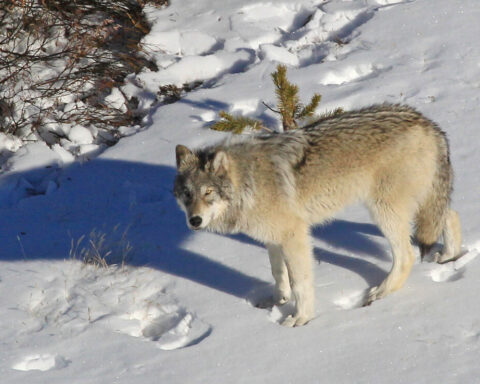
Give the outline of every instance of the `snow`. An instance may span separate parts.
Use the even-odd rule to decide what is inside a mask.
[[[21,144],[21,140],[13,136],[7,135],[3,133],[0,133],[0,154],[5,151],[7,151],[14,152],[20,148]]]
[[[13,369],[23,371],[35,370],[46,371],[55,368],[64,368],[69,363],[61,356],[47,354],[41,355],[37,355],[26,356],[22,361],[12,366]]]
[[[287,64],[293,66],[299,65],[299,61],[298,56],[290,52],[285,48],[276,46],[272,44],[262,44],[260,47],[259,57],[263,60],[276,61],[283,64]]]
[[[403,0],[262,2],[234,0],[213,5],[207,0],[191,2],[174,1],[166,9],[146,8],[153,30],[144,40],[161,70],[134,74],[122,91],[138,97],[141,108],[148,109],[160,85],[205,82],[173,104],[158,107],[148,115],[149,125],[102,152],[92,142],[93,132],[84,127],[71,127],[67,135],[79,145],[79,152],[89,154],[76,160],[64,147],[33,143],[19,148],[18,141],[1,133],[0,220],[0,370],[2,383],[280,383],[475,383],[480,375],[480,308],[478,301],[480,262],[480,203],[478,196],[480,165],[478,122],[480,55],[478,48],[480,9],[476,0]],[[363,208],[354,206],[339,214],[336,221],[312,231],[315,254],[316,316],[307,326],[289,329],[278,324],[292,306],[260,310],[252,304],[271,291],[273,282],[265,248],[244,236],[227,236],[189,231],[171,193],[175,169],[174,147],[179,143],[194,147],[221,140],[226,135],[207,128],[221,109],[263,119],[271,129],[281,129],[277,117],[262,103],[275,104],[274,88],[270,76],[279,62],[288,64],[288,78],[299,86],[302,100],[307,100],[316,92],[323,94],[318,113],[340,107],[348,109],[381,102],[408,103],[438,123],[448,133],[455,176],[453,206],[461,215],[466,255],[452,263],[417,262],[404,288],[368,307],[360,307],[363,292],[383,279],[391,266],[391,249]],[[107,268],[81,262],[81,255],[96,249],[114,264]],[[121,101],[121,92],[112,92],[111,102]],[[131,254],[126,251],[126,241],[132,246]]]
[[[71,128],[68,134],[68,138],[74,143],[79,144],[91,144],[93,141],[93,137],[90,131],[86,128],[80,125],[75,125],[75,126]]]
[[[215,38],[198,30],[194,31],[182,31],[174,30],[162,32],[163,31],[156,31],[156,26],[160,26],[159,24],[155,24],[153,30],[143,39],[143,44],[148,45],[153,50],[174,55],[199,55],[207,52],[212,49],[217,42]]]
[[[179,61],[169,66],[162,71],[158,72],[149,72],[138,76],[145,84],[147,89],[152,92],[160,86],[171,84],[178,86],[196,81],[204,81],[221,75],[226,72],[236,72],[240,71],[248,64],[252,61],[252,56],[247,50],[240,50],[234,53],[222,52],[205,56],[188,56],[184,57]]]

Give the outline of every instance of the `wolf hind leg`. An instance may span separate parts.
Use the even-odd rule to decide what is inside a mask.
[[[440,263],[446,262],[457,258],[461,256],[461,227],[459,217],[456,211],[450,209],[450,196],[452,191],[453,173],[451,165],[448,157],[448,148],[446,148],[446,143],[442,142],[439,147],[444,149],[440,151],[437,163],[437,171],[434,177],[431,189],[427,197],[419,208],[415,218],[416,229],[415,234],[420,246],[422,259],[426,252],[428,252],[441,235],[443,235],[444,248],[442,252],[435,255],[435,260]]]
[[[399,289],[403,286],[411,271],[415,258],[412,246],[410,242],[410,217],[409,210],[404,207],[395,207],[385,204],[377,203],[375,207],[371,210],[374,218],[383,233],[391,245],[393,256],[393,265],[388,275],[381,284],[369,290],[365,305],[369,305],[374,301],[384,297],[390,293]]]
[[[447,218],[448,206],[448,198],[441,198],[434,193],[431,193],[419,208],[415,216],[415,238],[419,245],[421,258],[423,260],[426,255],[430,253],[434,245],[441,235],[445,227],[445,223]]]
[[[447,215],[443,231],[443,235],[444,247],[441,253],[437,253],[435,256],[435,261],[439,263],[443,263],[454,260],[461,256],[461,245],[462,241],[461,230],[461,226],[459,216],[457,212],[451,209],[450,209]]]
[[[439,263],[444,263],[458,258],[461,254],[461,246],[462,240],[460,219],[458,213],[448,207],[447,202],[444,205],[434,204],[435,199],[428,199],[426,203],[420,208],[416,215],[415,222],[415,237],[419,244],[422,260],[431,250],[436,241],[442,236],[444,245],[441,253],[437,252],[434,257],[435,261]]]

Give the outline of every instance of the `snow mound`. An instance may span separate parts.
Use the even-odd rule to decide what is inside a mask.
[[[284,47],[280,47],[270,44],[264,44],[260,46],[260,52],[259,54],[260,58],[281,63],[286,64],[293,66],[299,66],[299,58],[294,54],[290,52]]]
[[[176,55],[198,55],[206,53],[213,48],[217,41],[215,38],[205,33],[198,31],[183,31],[175,30],[163,32],[154,30],[160,26],[156,23],[152,30],[144,39],[144,43],[155,50],[163,51],[164,53]]]
[[[339,85],[361,79],[366,77],[371,74],[375,71],[375,67],[371,64],[356,64],[358,65],[353,65],[342,68],[338,68],[330,71],[326,73],[320,81],[320,84],[325,85]]]
[[[53,369],[60,369],[66,367],[68,364],[70,362],[63,357],[58,355],[46,354],[36,354],[27,356],[17,363],[12,366],[13,369],[21,371],[28,371],[32,370],[47,371]]]
[[[139,77],[145,84],[145,88],[153,92],[157,92],[160,86],[172,84],[179,86],[197,81],[205,81],[219,76],[227,72],[238,72],[242,70],[254,60],[253,56],[247,50],[240,50],[234,53],[226,52],[219,52],[215,54],[204,56],[187,56],[172,64],[159,73],[153,72],[142,73]]]
[[[139,268],[112,266],[107,268],[100,268],[74,261],[66,261],[62,263],[53,263],[49,272],[42,276],[36,275],[33,288],[24,293],[20,306],[30,315],[30,330],[43,330],[53,326],[64,333],[73,335],[82,333],[96,327],[106,328],[112,331],[146,339],[156,343],[157,347],[164,350],[171,350],[195,344],[210,334],[210,327],[197,318],[195,314],[178,304],[165,287],[161,284],[162,276],[149,268]]]
[[[281,38],[283,31],[287,31],[295,29],[299,16],[302,12],[302,8],[298,4],[266,2],[248,5],[238,10],[236,14],[231,17],[231,21],[232,27],[251,48],[256,49],[262,44],[273,43]]]

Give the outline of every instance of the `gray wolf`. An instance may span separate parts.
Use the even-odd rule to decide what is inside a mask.
[[[360,202],[366,205],[373,219],[391,244],[394,265],[385,280],[379,285],[370,289],[365,296],[365,303],[369,304],[402,287],[410,273],[415,257],[411,242],[412,232],[424,255],[443,234],[444,245],[442,253],[436,255],[437,261],[444,262],[458,257],[461,247],[460,221],[456,212],[450,209],[453,176],[446,135],[437,125],[408,106],[383,104],[324,118],[301,129],[278,134],[260,135],[247,140],[226,142],[193,151],[182,145],[176,147],[177,174],[174,185],[174,195],[186,215],[187,225],[194,230],[204,229],[221,233],[244,233],[265,244],[268,250],[275,287],[273,303],[281,305],[291,299],[295,301],[295,312],[283,321],[284,326],[297,326],[305,324],[314,317],[314,292],[310,227],[327,221],[338,211],[350,204]]]

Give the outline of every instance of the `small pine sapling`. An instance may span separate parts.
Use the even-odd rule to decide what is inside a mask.
[[[274,84],[276,88],[275,92],[277,97],[277,102],[278,110],[274,111],[280,114],[282,118],[282,123],[284,131],[299,128],[298,120],[303,120],[312,117],[321,100],[321,95],[316,93],[312,96],[310,103],[306,105],[301,104],[298,94],[299,89],[297,85],[293,84],[288,80],[286,74],[288,68],[284,65],[278,65],[276,71],[271,74]]]
[[[326,112],[320,115],[316,115],[315,112],[321,100],[321,95],[316,93],[312,97],[309,103],[305,105],[301,103],[298,95],[299,89],[297,85],[291,83],[287,78],[287,67],[284,65],[278,65],[276,71],[271,74],[272,79],[275,86],[275,91],[277,99],[277,110],[264,103],[264,105],[272,111],[281,115],[283,128],[284,131],[300,128],[306,125],[321,121],[328,118],[344,113],[343,108],[338,108],[333,111]],[[238,134],[248,127],[255,130],[270,130],[259,120],[237,115],[232,115],[225,111],[220,111],[219,115],[221,119],[211,126],[212,129],[220,131],[226,131]],[[298,124],[301,120],[302,124]]]

